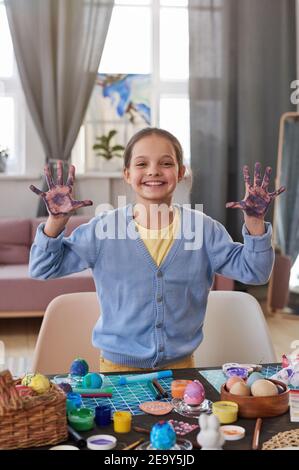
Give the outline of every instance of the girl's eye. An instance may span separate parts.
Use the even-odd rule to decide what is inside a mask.
[[[163,165],[168,166],[173,166],[173,163],[169,162],[164,162]]]
[[[144,163],[138,163],[136,166],[138,167],[143,166],[146,164]]]

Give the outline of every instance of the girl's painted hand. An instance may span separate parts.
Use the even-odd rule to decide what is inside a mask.
[[[255,165],[253,186],[251,183],[248,165],[243,167],[243,172],[246,190],[244,199],[238,202],[230,202],[226,204],[226,208],[239,208],[243,210],[247,216],[263,219],[273,199],[286,190],[286,187],[281,187],[277,190],[269,193],[268,189],[272,170],[270,166],[266,168],[263,180],[261,174],[261,165],[258,161]]]
[[[46,205],[48,212],[55,217],[70,215],[74,211],[85,206],[89,206],[94,203],[90,200],[79,201],[72,198],[72,193],[75,176],[75,167],[70,164],[67,181],[63,185],[63,169],[62,162],[60,159],[57,163],[57,182],[55,185],[49,165],[46,165],[44,171],[49,190],[46,192],[41,191],[32,184],[29,188],[38,195],[42,197]]]

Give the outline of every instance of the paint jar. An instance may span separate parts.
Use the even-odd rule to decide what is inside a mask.
[[[212,405],[212,413],[217,416],[221,424],[230,424],[236,421],[237,421],[238,413],[238,406],[239,405],[234,402],[228,401],[217,401],[219,402],[214,402]]]
[[[73,410],[68,413],[68,420],[71,425],[75,430],[80,431],[86,431],[92,429],[94,426],[94,411],[88,408],[82,408],[74,410]]]
[[[98,426],[105,426],[110,424],[111,422],[111,406],[109,405],[100,405],[95,408],[95,421]]]
[[[173,380],[171,383],[171,392],[172,398],[181,399],[183,399],[184,393],[186,386],[190,383],[192,383],[192,380]]]
[[[71,392],[67,394],[66,401],[66,409],[67,413],[68,413],[81,407],[82,405],[82,399],[80,394],[78,393]]]
[[[132,416],[130,412],[126,411],[117,411],[113,413],[114,425],[114,431],[118,433],[125,433],[130,432],[131,428],[131,426]]]

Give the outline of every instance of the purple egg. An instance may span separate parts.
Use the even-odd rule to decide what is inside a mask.
[[[201,382],[200,382],[196,380],[186,386],[184,393],[184,402],[189,405],[199,405],[204,401],[205,397],[205,391],[203,386]]]
[[[59,386],[65,393],[66,394],[72,392],[72,388],[70,384],[66,382],[63,382],[59,384]]]

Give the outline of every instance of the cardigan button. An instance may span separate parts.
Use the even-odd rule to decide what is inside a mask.
[[[157,277],[162,277],[162,275],[163,275],[161,271],[158,271],[157,273]]]
[[[162,296],[158,296],[157,298],[157,302],[162,302],[162,298],[163,300]]]
[[[164,346],[160,346],[159,348],[159,352],[163,352],[164,350]]]
[[[163,324],[160,322],[156,324],[156,328],[161,328]]]

